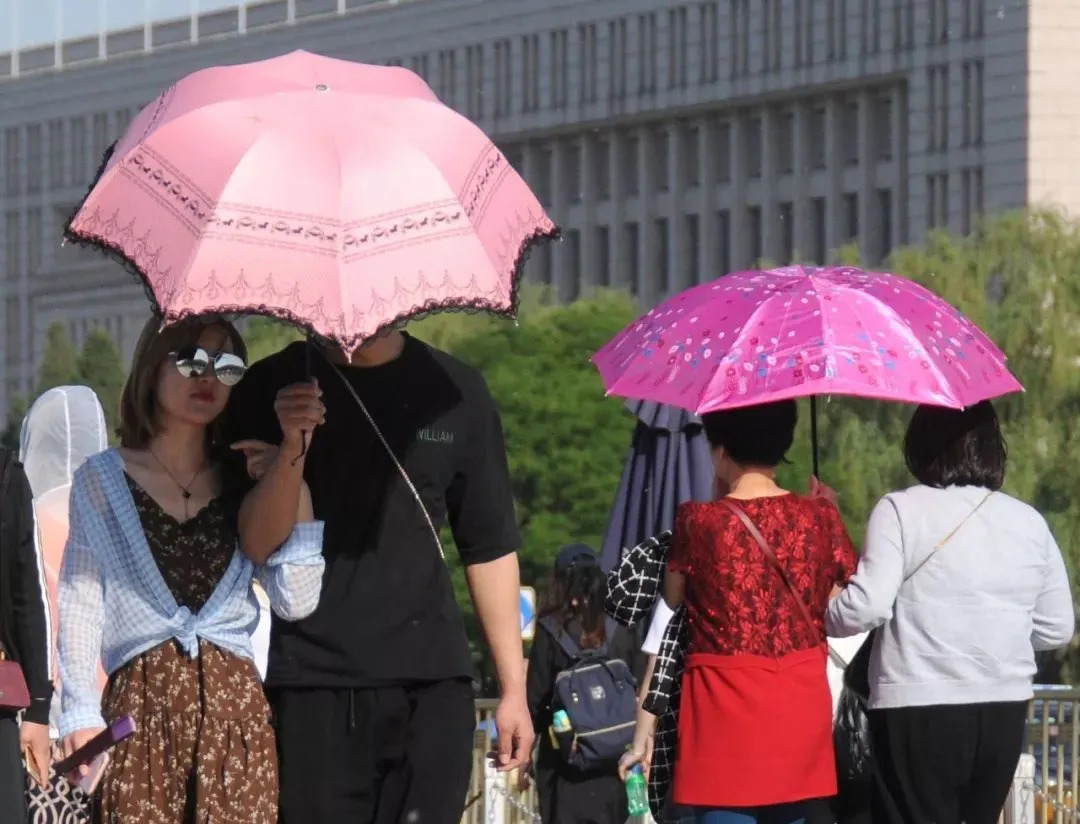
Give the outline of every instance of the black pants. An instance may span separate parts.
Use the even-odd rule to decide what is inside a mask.
[[[1008,794],[1022,749],[1028,702],[959,705],[944,705],[877,710],[868,713],[877,771],[872,800],[872,820],[877,824],[996,824]]]
[[[25,780],[21,756],[18,725],[14,717],[0,715],[0,822],[25,822],[27,815],[25,803]]]
[[[472,687],[468,681],[445,681],[421,686],[344,690],[281,690],[270,693],[275,719],[280,766],[280,824],[460,824],[471,774],[475,719]]]

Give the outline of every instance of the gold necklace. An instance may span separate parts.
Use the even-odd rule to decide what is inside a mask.
[[[174,474],[156,454],[148,446],[147,450],[174,484],[178,487],[181,493],[184,504],[184,520],[190,519],[189,502],[192,496],[191,488],[202,473],[206,465],[206,458],[204,454],[203,462],[193,476],[186,486],[178,481]]]

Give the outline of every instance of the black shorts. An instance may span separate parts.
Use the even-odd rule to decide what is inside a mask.
[[[472,685],[469,681],[450,680],[427,685],[364,689],[315,689],[271,691],[280,764],[280,824],[412,824],[460,824],[471,774],[475,719]]]

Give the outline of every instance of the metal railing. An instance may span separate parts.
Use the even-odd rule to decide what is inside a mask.
[[[1080,794],[1077,754],[1080,750],[1080,687],[1039,686],[1035,691],[1035,698],[1029,706],[1025,753],[1032,757],[1034,766],[1021,764],[1013,790],[1001,819],[1002,824],[1080,824],[1080,814],[1075,807]],[[499,819],[507,824],[537,824],[535,791],[531,783],[519,790],[519,776],[515,773],[509,775],[501,786],[485,786],[487,753],[493,749],[494,716],[497,700],[481,699],[476,702],[477,729],[475,734],[474,763],[468,798],[469,804],[461,824],[486,824],[496,818],[491,814],[494,804],[503,807]]]

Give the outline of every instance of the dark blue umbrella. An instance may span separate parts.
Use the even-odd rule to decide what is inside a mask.
[[[636,415],[637,422],[601,549],[601,563],[606,572],[620,561],[623,549],[635,546],[647,538],[672,528],[676,507],[687,500],[707,500],[711,498],[714,473],[711,455],[700,418],[688,411],[647,401],[629,400],[625,406]]]

